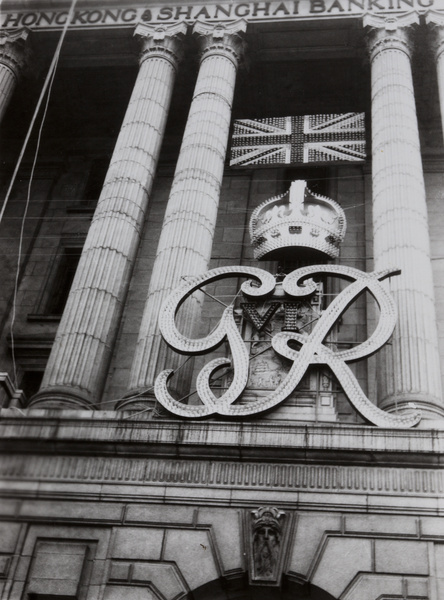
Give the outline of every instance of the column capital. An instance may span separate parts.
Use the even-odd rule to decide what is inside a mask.
[[[409,58],[411,57],[413,45],[410,38],[410,32],[409,27],[419,24],[419,16],[415,13],[408,13],[408,14],[397,16],[381,16],[369,14],[365,15],[363,19],[363,26],[370,28],[367,36],[369,53],[372,61],[382,50],[399,50],[404,52]]]
[[[26,28],[18,30],[10,31],[0,31],[0,63],[9,68],[18,79],[22,73],[27,64],[30,53],[27,41],[30,31]]]
[[[444,13],[440,11],[434,10],[428,10],[425,16],[425,20],[427,24],[431,24],[436,26],[439,28],[444,28]]]
[[[425,16],[425,20],[428,25],[430,25],[433,33],[432,48],[435,54],[435,58],[437,59],[443,54],[444,50],[444,13],[432,10],[429,10]]]
[[[237,21],[225,24],[221,23],[214,25],[198,21],[194,24],[193,33],[197,35],[199,39],[201,52],[201,60],[204,60],[207,56],[215,54],[222,54],[234,62],[235,66],[238,66],[244,50],[244,41],[240,34],[245,33],[247,27],[247,23],[243,18]]]
[[[176,69],[182,57],[182,37],[186,34],[188,26],[183,21],[170,26],[138,24],[134,32],[134,36],[137,36],[142,42],[142,47],[140,57],[140,65],[148,58],[158,56],[170,61]]]

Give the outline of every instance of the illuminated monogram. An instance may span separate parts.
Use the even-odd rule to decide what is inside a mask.
[[[196,388],[201,405],[187,405],[173,398],[168,390],[167,384],[173,370],[165,370],[156,378],[155,395],[159,402],[172,413],[184,417],[196,418],[219,414],[228,417],[253,415],[270,409],[281,403],[293,393],[311,365],[326,365],[331,369],[349,400],[362,417],[374,425],[385,427],[409,427],[418,423],[421,417],[418,412],[398,416],[386,413],[375,406],[364,393],[347,363],[371,356],[389,340],[395,326],[397,313],[393,299],[381,284],[382,279],[398,273],[395,269],[378,272],[366,273],[353,268],[336,265],[317,265],[297,268],[283,279],[282,288],[289,302],[312,296],[318,290],[312,277],[319,275],[340,277],[350,282],[334,299],[322,313],[309,333],[292,330],[288,318],[285,328],[272,336],[271,345],[276,353],[290,361],[291,367],[282,380],[266,395],[246,404],[237,403],[246,388],[249,376],[249,352],[236,323],[233,305],[226,308],[217,326],[211,334],[201,339],[188,339],[179,332],[175,323],[175,316],[180,306],[193,292],[214,281],[230,277],[243,277],[248,279],[241,286],[242,293],[248,300],[246,311],[257,318],[256,326],[259,330],[273,315],[266,313],[262,318],[253,308],[250,302],[271,297],[276,287],[276,281],[273,275],[259,268],[238,266],[216,268],[200,276],[192,278],[171,293],[163,306],[159,322],[163,337],[172,348],[183,354],[196,355],[209,353],[224,342],[229,342],[232,358],[217,358],[209,361],[198,374]],[[326,338],[341,316],[360,294],[368,291],[379,305],[380,313],[379,321],[374,331],[366,341],[348,349],[335,351],[325,344]],[[211,379],[217,370],[229,366],[233,367],[233,375],[226,390],[217,397],[211,386]],[[277,310],[272,302],[270,311]]]

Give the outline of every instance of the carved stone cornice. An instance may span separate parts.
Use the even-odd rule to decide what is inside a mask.
[[[237,68],[242,57],[244,50],[245,43],[240,34],[245,33],[247,26],[247,22],[242,19],[235,22],[227,24],[218,23],[217,25],[213,25],[197,21],[193,28],[193,33],[197,35],[199,40],[201,53],[201,61],[211,55],[218,54],[222,55],[231,60]]]
[[[142,47],[139,61],[141,65],[147,58],[160,57],[169,61],[176,70],[182,56],[182,39],[187,30],[187,24],[183,21],[176,24],[168,26],[139,24],[134,31],[134,35],[142,39]]]
[[[49,410],[34,408],[19,413],[14,409],[2,409],[0,413],[0,451],[14,453],[19,446],[21,452],[35,452],[36,443],[41,453],[59,454],[63,452],[81,454],[86,447],[102,456],[115,454],[117,448],[127,456],[144,458],[157,455],[160,449],[162,456],[172,458],[184,457],[188,460],[214,457],[218,460],[251,460],[260,463],[266,453],[268,460],[277,462],[285,460],[292,464],[317,462],[353,465],[361,465],[370,455],[374,466],[392,468],[400,465],[404,468],[435,468],[441,464],[444,453],[444,431],[441,420],[429,425],[430,429],[389,429],[347,424],[306,425],[257,420],[253,423],[244,422],[198,421],[184,423],[178,420],[153,421],[148,413],[138,414],[136,419],[130,411],[126,413],[114,411],[76,411],[61,409],[54,413]]]
[[[6,30],[0,31],[0,64],[1,64],[9,68],[17,78],[21,76],[23,70],[26,66],[29,59],[30,52],[27,40],[30,31],[26,28],[10,32]]]
[[[376,465],[337,465],[270,462],[201,459],[185,458],[164,458],[156,456],[134,457],[98,455],[86,456],[79,454],[67,455],[62,452],[43,454],[12,452],[1,454],[0,469],[0,480],[9,481],[12,489],[15,481],[39,482],[42,486],[48,482],[80,482],[84,484],[108,484],[169,486],[170,490],[199,485],[213,491],[230,487],[247,490],[280,492],[325,493],[335,495],[329,502],[343,502],[338,496],[352,494],[356,496],[398,496],[401,504],[406,497],[441,498],[444,491],[444,475],[441,468],[428,469],[421,467],[383,467]],[[276,518],[284,516],[278,511]]]
[[[404,52],[410,59],[412,54],[413,44],[410,35],[412,31],[408,28],[419,23],[419,16],[415,13],[410,13],[397,17],[385,17],[369,14],[364,16],[363,25],[369,29],[367,37],[367,42],[369,54],[372,61],[381,52],[387,50],[398,50]]]
[[[436,61],[440,58],[444,51],[444,17],[443,13],[437,11],[429,10],[425,17],[426,23],[431,26],[432,32],[432,36],[431,45],[435,55]]]

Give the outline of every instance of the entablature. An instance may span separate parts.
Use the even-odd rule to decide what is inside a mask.
[[[444,431],[432,428],[429,420],[427,429],[389,429],[347,424],[324,425],[310,424],[292,424],[261,419],[253,422],[201,421],[186,422],[170,419],[153,420],[148,414],[131,412],[31,409],[8,408],[0,411],[0,451],[7,452],[35,452],[37,446],[41,453],[72,453],[86,455],[113,455],[163,457],[250,461],[270,461],[290,463],[319,464],[418,467],[442,467],[444,463]]]

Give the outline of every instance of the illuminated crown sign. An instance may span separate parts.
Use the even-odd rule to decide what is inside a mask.
[[[338,258],[340,244],[344,238],[346,227],[346,221],[343,209],[334,201],[326,197],[312,193],[307,187],[306,181],[302,180],[292,181],[289,191],[282,195],[270,199],[264,202],[253,211],[250,222],[250,233],[255,259],[274,259],[291,258],[294,254],[294,249],[298,248],[298,257],[323,258]]]

